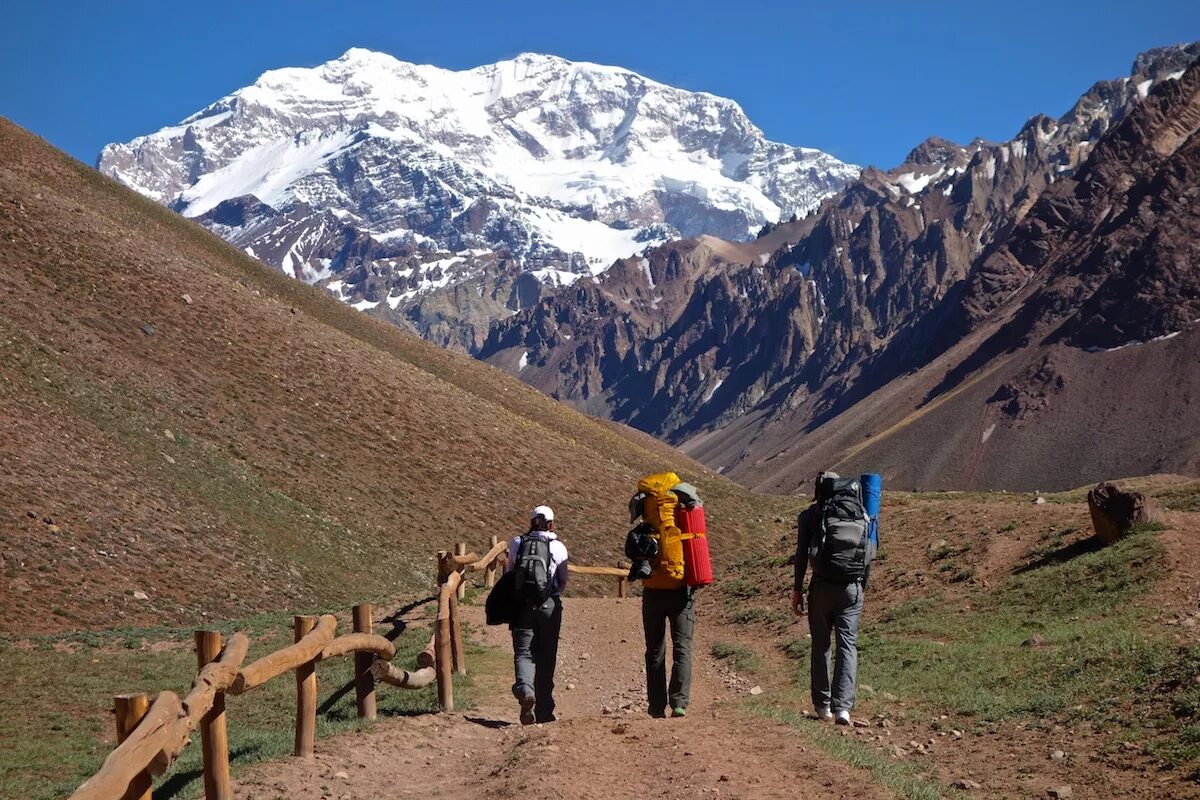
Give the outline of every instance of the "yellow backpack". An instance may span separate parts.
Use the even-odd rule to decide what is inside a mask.
[[[680,483],[680,479],[674,472],[665,472],[648,476],[639,480],[637,487],[639,494],[645,495],[642,505],[642,519],[654,529],[659,543],[659,553],[652,563],[652,574],[644,580],[644,587],[654,589],[677,589],[683,586],[685,570],[683,546],[680,529],[676,526],[675,511],[679,498],[670,490]]]

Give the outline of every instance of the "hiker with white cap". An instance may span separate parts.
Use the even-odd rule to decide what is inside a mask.
[[[521,724],[555,721],[554,676],[562,617],[561,593],[567,584],[568,566],[568,550],[554,532],[554,512],[549,506],[541,505],[533,509],[528,532],[513,539],[509,546],[505,572],[513,572],[513,590],[516,595],[516,615],[511,627],[514,650],[515,683],[512,690],[520,705]]]
[[[855,700],[857,657],[857,637],[864,596],[876,545],[872,535],[871,521],[864,507],[862,484],[860,479],[842,479],[834,472],[822,472],[817,477],[813,502],[799,516],[794,566],[793,609],[798,616],[805,613],[804,575],[808,566],[812,565],[812,577],[808,590],[808,620],[812,642],[811,665],[811,693],[815,714],[822,720],[834,719],[839,725],[848,725]],[[836,664],[830,681],[831,641],[836,640]]]

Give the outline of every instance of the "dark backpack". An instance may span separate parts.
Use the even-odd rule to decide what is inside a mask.
[[[863,503],[860,480],[852,478],[826,478],[821,485],[821,497],[810,547],[810,558],[815,576],[836,582],[849,583],[862,580],[874,555],[874,547],[870,539],[871,525]]]
[[[540,605],[551,595],[553,587],[551,568],[550,540],[536,532],[531,531],[522,537],[513,571],[513,589],[516,596],[535,605]]]

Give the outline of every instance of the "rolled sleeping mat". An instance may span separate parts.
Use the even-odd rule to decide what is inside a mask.
[[[860,475],[860,483],[862,487],[864,508],[870,519],[870,539],[878,545],[878,521],[881,505],[882,479],[881,475],[873,473]]]
[[[864,507],[870,517],[875,518],[879,516],[881,503],[882,479],[881,475],[873,473],[860,475],[860,482],[862,487]]]

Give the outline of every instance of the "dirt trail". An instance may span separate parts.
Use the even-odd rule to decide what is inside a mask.
[[[504,799],[536,795],[603,800],[666,798],[881,798],[891,796],[865,776],[813,748],[783,726],[743,716],[727,702],[746,687],[729,687],[707,656],[715,625],[700,615],[692,706],[688,718],[655,720],[645,715],[639,599],[567,599],[556,689],[559,722],[525,727],[516,724],[516,705],[510,696],[510,673],[476,676],[478,709],[462,713],[387,719],[365,731],[318,742],[318,757],[309,763],[291,759],[257,766],[235,783],[235,797],[258,800],[281,798],[476,797]],[[470,608],[468,618],[476,635],[487,644],[508,649],[507,629],[482,627],[478,609]]]

